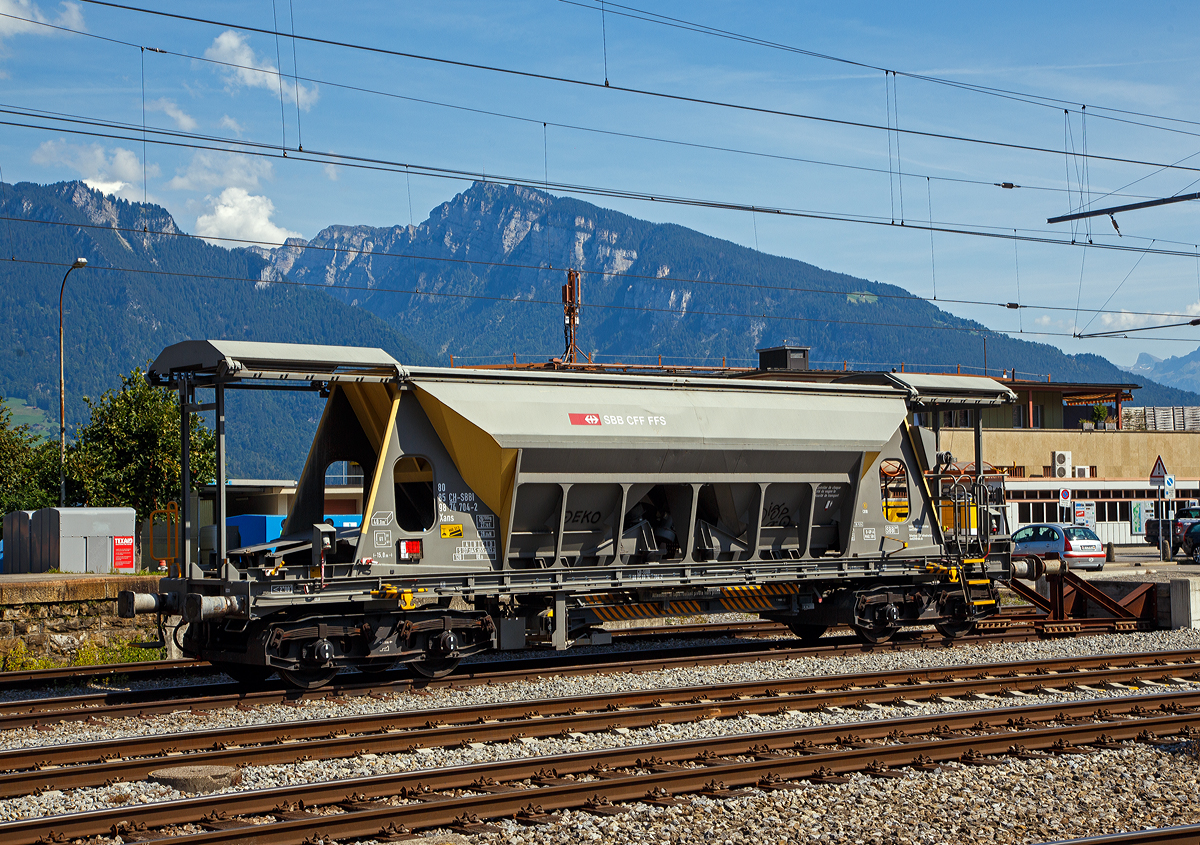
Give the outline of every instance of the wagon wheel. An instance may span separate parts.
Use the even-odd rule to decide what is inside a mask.
[[[973,631],[975,624],[975,620],[953,618],[936,622],[935,621],[934,626],[938,633],[949,639],[955,639],[966,635]]]
[[[449,658],[437,657],[415,661],[407,664],[416,674],[429,679],[436,679],[446,677],[454,671],[460,662],[460,658]]]
[[[899,625],[892,626],[874,627],[856,626],[852,626],[854,630],[861,640],[868,644],[881,644],[885,643],[901,629]]]
[[[862,641],[868,644],[882,644],[891,639],[902,628],[897,608],[891,604],[873,607],[869,618],[870,624],[851,626]],[[884,588],[884,584],[876,584],[870,589],[877,590]]]
[[[303,690],[312,690],[322,687],[331,681],[338,672],[338,667],[322,668],[311,668],[305,667],[294,669],[279,669],[278,673],[287,684],[295,688]]]
[[[972,631],[975,626],[975,620],[971,618],[967,606],[962,598],[954,598],[942,605],[942,611],[945,615],[944,619],[934,622],[934,626],[938,633],[949,639],[954,639],[964,636]]]
[[[788,624],[788,627],[794,635],[800,639],[806,645],[815,645],[827,630],[829,626],[822,624],[802,623],[794,622]]]

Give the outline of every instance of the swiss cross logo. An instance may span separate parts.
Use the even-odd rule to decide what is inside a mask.
[[[569,416],[571,425],[580,425],[597,426],[601,425],[601,420],[598,414],[592,413],[570,413]]]

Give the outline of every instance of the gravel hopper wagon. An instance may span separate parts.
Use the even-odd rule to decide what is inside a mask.
[[[189,410],[212,409],[217,417],[216,553],[203,560],[190,557],[195,518],[182,496],[180,565],[154,594],[122,593],[121,612],[183,616],[176,636],[186,654],[210,660],[235,677],[253,680],[277,671],[288,683],[308,689],[326,683],[343,667],[374,671],[405,664],[423,675],[445,674],[463,657],[489,650],[605,643],[604,621],[740,611],[779,621],[810,640],[834,625],[850,625],[868,641],[883,641],[904,626],[933,624],[952,637],[998,610],[997,583],[1016,575],[1010,553],[1001,483],[980,473],[942,472],[954,459],[937,451],[934,432],[911,424],[913,412],[951,408],[973,411],[978,456],[980,408],[1014,401],[1012,391],[988,378],[879,373],[826,384],[779,380],[559,371],[471,370],[404,366],[379,349],[210,340],[178,343],[164,350],[150,368],[151,380],[179,391],[186,431]],[[225,530],[225,396],[227,389],[314,389],[327,399],[282,535],[264,544],[228,549]],[[353,461],[364,469],[362,528],[336,528],[324,522],[325,470],[334,461]],[[184,449],[183,488],[192,487]]]

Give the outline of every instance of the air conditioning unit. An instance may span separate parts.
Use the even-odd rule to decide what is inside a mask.
[[[1055,478],[1061,479],[1074,477],[1074,469],[1072,459],[1072,453],[1069,451],[1053,451],[1051,454],[1051,464]]]
[[[1084,466],[1076,466],[1074,469],[1074,477],[1079,478],[1090,478],[1090,467]]]

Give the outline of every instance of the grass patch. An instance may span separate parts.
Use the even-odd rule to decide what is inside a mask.
[[[22,640],[4,656],[0,666],[1,671],[24,671],[60,668],[75,666],[81,667],[152,661],[165,659],[165,648],[142,648],[137,646],[133,640],[112,642],[106,645],[84,642],[72,657],[62,659],[31,654]]]
[[[12,412],[12,421],[14,425],[28,424],[39,441],[43,440],[52,439],[57,435],[57,426],[51,420],[48,413],[17,398],[10,397],[4,399],[2,404]]]
[[[1026,599],[1012,591],[1004,588],[999,588],[1000,606],[1007,606],[1028,605],[1029,603]]]

